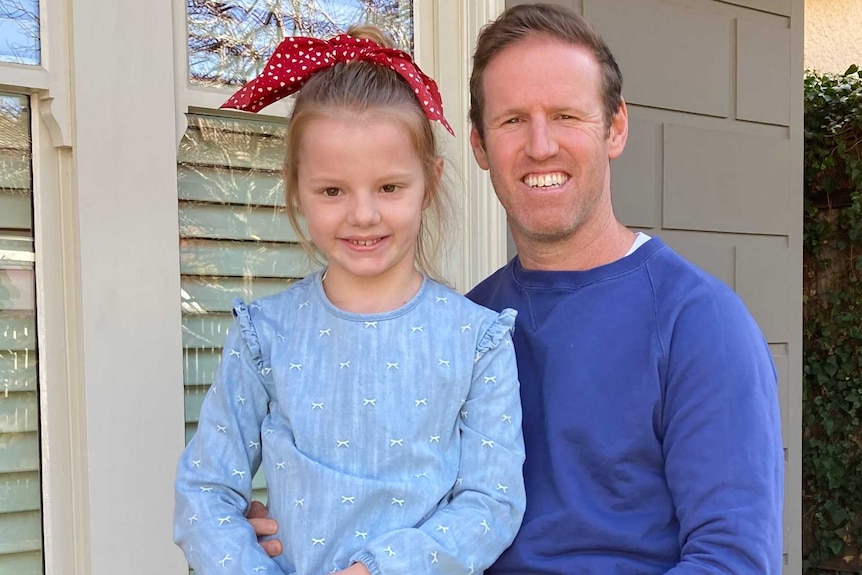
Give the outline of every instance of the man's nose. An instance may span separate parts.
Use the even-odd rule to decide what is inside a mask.
[[[546,119],[538,119],[530,122],[526,153],[530,158],[541,161],[551,157],[557,154],[559,149],[556,139],[551,127]]]

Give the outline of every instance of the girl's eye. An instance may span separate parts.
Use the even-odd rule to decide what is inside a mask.
[[[393,193],[397,191],[398,188],[399,187],[393,184],[388,184],[383,186],[382,186],[381,190],[385,193]]]
[[[337,188],[327,188],[323,190],[323,194],[327,196],[328,197],[335,197],[339,195],[341,191]]]

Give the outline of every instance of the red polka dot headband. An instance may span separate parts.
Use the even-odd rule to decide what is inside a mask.
[[[288,37],[280,43],[260,74],[227,100],[221,107],[255,112],[300,90],[307,80],[318,71],[331,67],[340,62],[345,63],[358,60],[371,62],[390,68],[401,76],[410,86],[429,120],[440,122],[452,136],[453,131],[443,115],[441,97],[436,83],[419,69],[408,54],[400,50],[383,47],[368,39],[358,39],[342,33],[329,40],[304,37]]]

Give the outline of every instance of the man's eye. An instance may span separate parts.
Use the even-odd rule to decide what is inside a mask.
[[[341,191],[337,188],[327,188],[323,190],[323,194],[329,197],[335,197],[339,195]]]
[[[393,184],[386,184],[388,185],[383,185],[381,189],[384,193],[394,193],[398,188],[399,187]]]
[[[510,118],[503,123],[508,124],[515,124],[520,122],[520,118]]]

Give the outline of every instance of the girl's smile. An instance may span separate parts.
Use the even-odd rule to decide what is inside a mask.
[[[353,246],[357,248],[368,248],[375,247],[381,242],[387,238],[383,237],[376,237],[378,238],[363,239],[359,239],[346,238],[345,241],[349,242]]]

